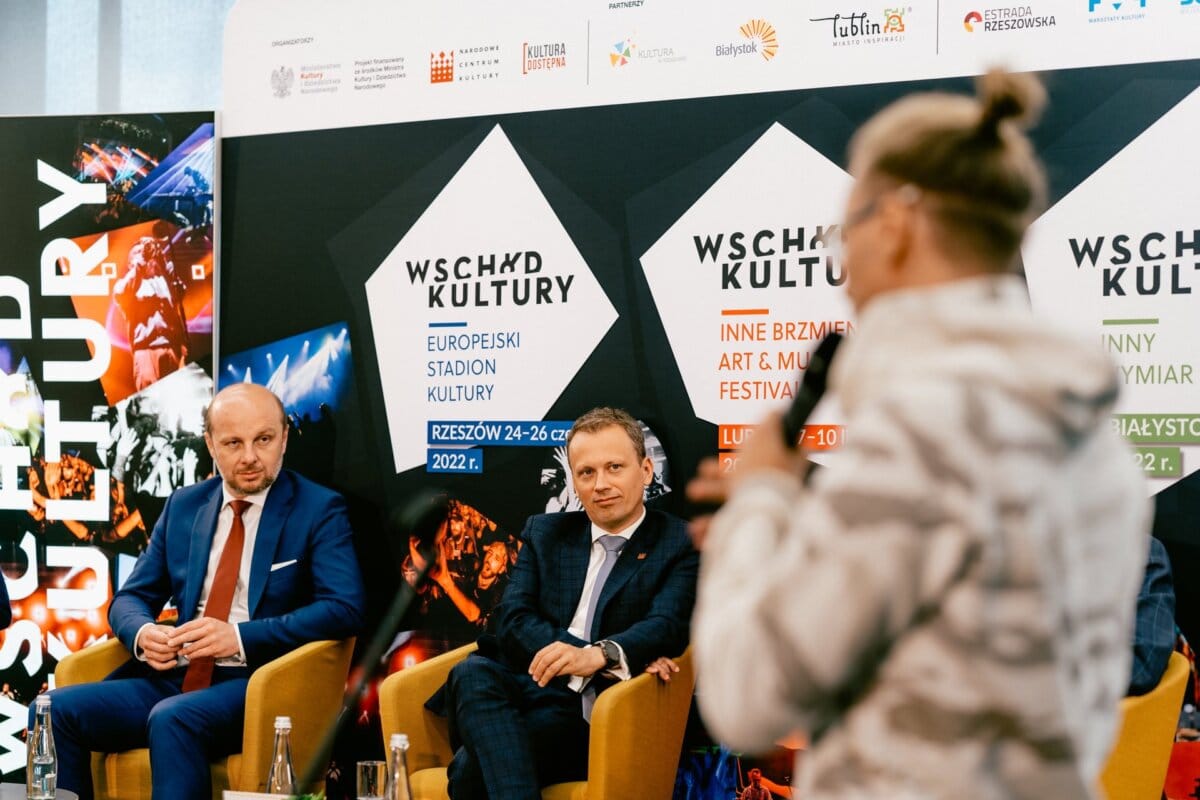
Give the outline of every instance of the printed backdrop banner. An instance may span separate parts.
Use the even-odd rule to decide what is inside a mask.
[[[0,277],[0,561],[15,616],[0,645],[0,770],[7,779],[24,770],[26,708],[37,694],[53,686],[53,668],[65,655],[110,636],[106,613],[113,592],[128,574],[171,491],[210,476],[213,467],[202,439],[202,411],[211,398],[214,306],[214,117],[212,113],[0,119],[0,251],[5,255]]]
[[[1050,324],[1067,326],[1112,353],[1124,391],[1114,422],[1131,441],[1159,505],[1159,529],[1182,576],[1197,568],[1184,522],[1200,456],[1200,408],[1195,403],[1192,290],[1200,246],[1189,136],[1195,129],[1200,68],[1182,42],[1200,32],[1200,12],[1188,2],[973,5],[961,2],[861,9],[836,2],[739,4],[660,1],[506,4],[502,13],[453,2],[429,9],[360,2],[338,6],[245,0],[231,14],[226,46],[222,349],[248,352],[316,328],[344,332],[354,347],[353,395],[327,414],[326,471],[370,522],[423,487],[437,486],[452,499],[434,574],[389,661],[396,669],[471,639],[484,627],[520,548],[516,533],[532,513],[578,508],[563,444],[571,420],[596,404],[624,406],[644,423],[656,468],[648,499],[669,510],[687,512],[679,490],[702,457],[718,453],[729,470],[759,417],[792,399],[816,342],[832,331],[854,335],[855,318],[845,295],[839,224],[851,182],[844,155],[853,130],[883,106],[910,91],[971,91],[968,78],[992,63],[1043,70],[1051,105],[1033,137],[1051,178],[1050,208],[1035,226],[1022,256],[1033,303]],[[750,765],[709,751],[683,763],[677,798],[729,797]],[[392,555],[368,565],[379,598],[412,575],[418,558],[402,530],[381,537],[369,521],[364,545]],[[834,458],[848,431],[833,397],[810,420],[805,445]],[[788,781],[789,756],[755,762],[777,786]],[[1187,586],[1178,587],[1184,631],[1197,624]]]

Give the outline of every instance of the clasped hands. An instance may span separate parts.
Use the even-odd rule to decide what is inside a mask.
[[[553,642],[537,652],[530,665],[528,672],[538,685],[544,687],[554,678],[562,675],[589,677],[602,670],[606,660],[601,648],[594,646],[579,647],[563,642]],[[659,657],[645,668],[645,672],[653,674],[664,682],[670,682],[672,673],[679,673],[679,667],[671,658]]]
[[[146,663],[154,669],[162,671],[176,667],[181,652],[190,659],[206,657],[221,658],[237,655],[239,651],[239,640],[234,626],[228,622],[209,617],[202,617],[190,621],[178,627],[173,627],[156,624],[143,629],[135,645],[141,649]]]

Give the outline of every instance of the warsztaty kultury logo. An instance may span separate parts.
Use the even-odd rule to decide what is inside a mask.
[[[1145,19],[1146,15],[1147,0],[1087,0],[1089,23],[1126,22]]]
[[[1052,14],[1043,13],[1042,8],[1029,5],[1017,5],[969,11],[964,18],[964,30],[969,33],[990,33],[1019,31],[1056,26],[1056,17]]]
[[[818,18],[810,18],[810,22],[826,26],[833,47],[899,43],[904,41],[911,7],[888,7],[877,15],[871,15],[864,11],[846,13],[838,12],[830,16]]]

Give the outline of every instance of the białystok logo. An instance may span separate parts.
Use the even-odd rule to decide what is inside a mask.
[[[770,61],[776,54],[778,47],[776,32],[772,25],[764,19],[752,19],[739,28],[741,35],[747,39],[757,39],[760,44],[760,51],[764,60]]]

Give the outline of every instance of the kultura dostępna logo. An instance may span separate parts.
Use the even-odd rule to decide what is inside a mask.
[[[565,42],[530,43],[526,42],[522,44],[521,69],[522,75],[538,72],[544,72],[567,67],[567,47]]]

